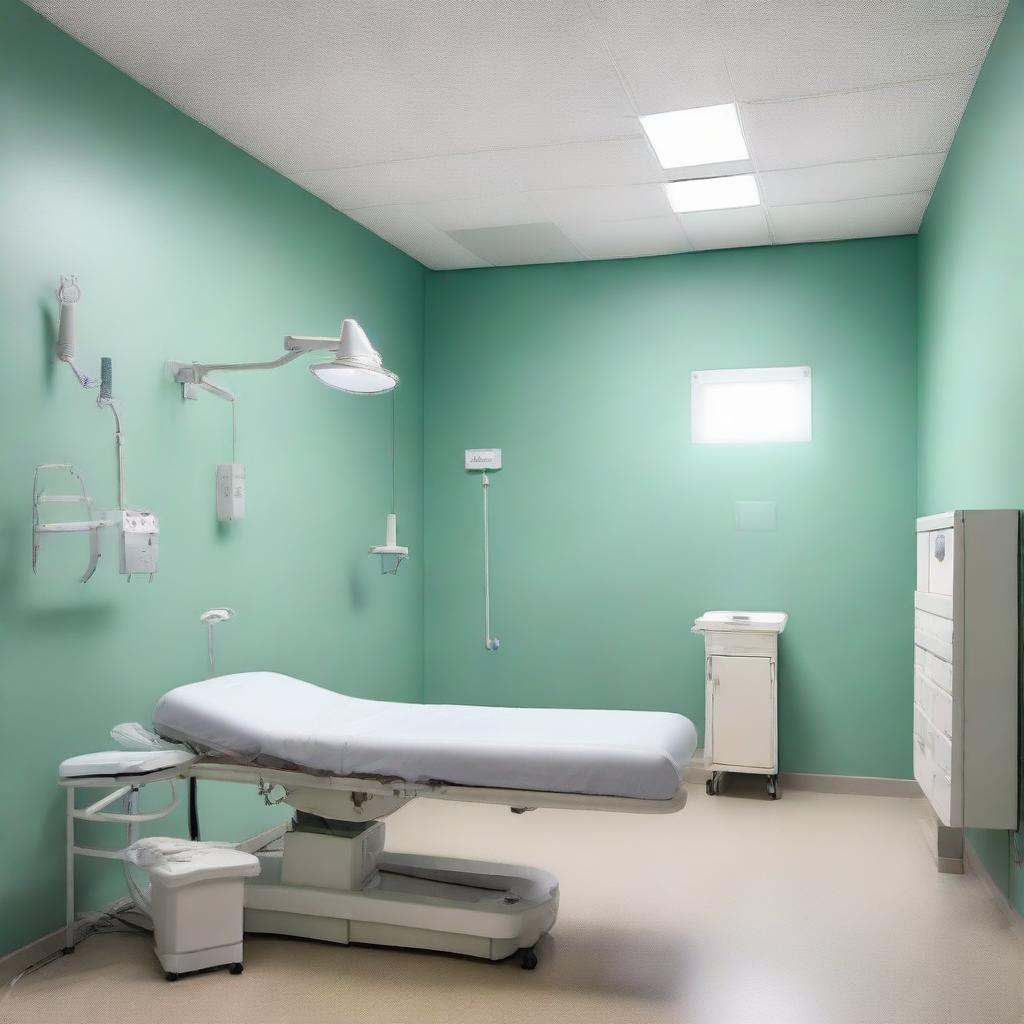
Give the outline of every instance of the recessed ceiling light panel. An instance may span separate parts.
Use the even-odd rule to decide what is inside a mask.
[[[665,185],[669,201],[675,213],[686,213],[711,210],[739,208],[760,205],[760,196],[755,176],[749,174],[671,182]]]
[[[640,121],[662,166],[666,168],[674,168],[749,159],[749,154],[741,131],[736,104],[725,104],[672,111],[642,116]]]

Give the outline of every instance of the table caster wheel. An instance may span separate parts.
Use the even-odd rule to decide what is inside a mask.
[[[714,784],[713,779],[709,778],[706,782],[706,793],[710,796],[714,796],[716,791]]]
[[[229,965],[229,973],[233,975],[239,975],[243,972],[244,968],[242,963],[233,963]]]
[[[524,970],[534,970],[538,963],[538,958],[533,949],[523,949],[520,967]]]
[[[767,781],[766,789],[770,799],[775,800],[779,798],[779,791],[777,777],[774,776],[770,776]]]
[[[178,980],[180,976],[178,973],[174,972],[167,971],[165,974],[165,979],[169,982],[173,982]]]

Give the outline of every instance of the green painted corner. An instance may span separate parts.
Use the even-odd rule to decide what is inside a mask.
[[[919,511],[922,515],[954,508],[1024,508],[1024,404],[1020,400],[1024,365],[1024,184],[1020,170],[1024,160],[1024,2],[1011,0],[962,120],[919,235]],[[1024,912],[1024,870],[1014,862],[1011,838],[1004,832],[972,830],[969,840],[988,870],[1019,911]]]

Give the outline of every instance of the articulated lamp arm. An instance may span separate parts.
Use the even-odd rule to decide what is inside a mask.
[[[274,369],[292,361],[305,352],[331,351],[336,354],[331,362],[313,364],[309,368],[323,384],[354,394],[380,394],[392,390],[398,383],[397,375],[383,367],[381,358],[355,319],[345,319],[339,337],[286,336],[284,340],[285,353],[276,359],[258,362],[227,363],[169,362],[168,369],[174,381],[182,386],[184,398],[195,398],[197,388],[212,389],[205,377],[212,372]]]
[[[284,343],[286,352],[275,360],[257,362],[204,364],[172,362],[168,364],[175,381],[181,384],[203,384],[208,373],[219,371],[265,370],[274,369],[287,364],[306,352],[324,350],[337,350],[340,338],[286,336]]]

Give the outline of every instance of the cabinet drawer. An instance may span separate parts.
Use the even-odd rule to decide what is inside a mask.
[[[936,769],[941,772],[947,777],[951,775],[952,765],[952,751],[950,739],[939,732],[933,727],[929,735],[929,742],[933,761]]]
[[[933,654],[918,648],[920,655],[920,663],[917,670],[930,682],[948,693],[952,693],[953,686],[952,665],[948,662]],[[917,654],[915,654],[915,664],[917,665]]]
[[[934,687],[932,691],[931,712],[929,716],[935,727],[950,738],[953,734],[953,699],[951,695]]]
[[[706,632],[705,637],[705,650],[707,656],[722,655],[744,655],[774,657],[777,651],[777,634],[730,631]]]
[[[929,799],[941,822],[947,826],[953,826],[952,803],[952,789],[950,776],[934,767]]]
[[[929,727],[925,712],[921,706],[915,704],[913,712],[913,736],[916,743],[925,744]]]
[[[954,532],[951,527],[917,534],[917,590],[950,597],[953,593],[954,575]]]
[[[933,776],[933,770],[924,750],[924,745],[915,739],[913,743],[913,760],[914,776],[926,798],[930,799]]]
[[[954,630],[953,622],[922,610],[916,608],[915,616],[914,643],[947,662],[952,662],[952,646]]]

